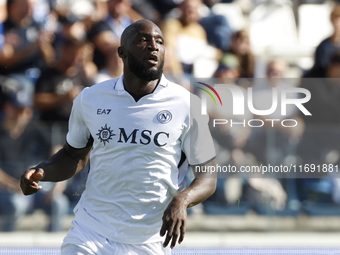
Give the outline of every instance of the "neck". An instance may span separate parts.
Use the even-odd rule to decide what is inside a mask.
[[[151,81],[146,81],[139,78],[130,72],[125,70],[124,74],[124,78],[123,83],[124,81],[124,87],[126,91],[135,95],[141,96],[149,94],[153,92],[157,86],[160,80],[160,79],[155,80]]]

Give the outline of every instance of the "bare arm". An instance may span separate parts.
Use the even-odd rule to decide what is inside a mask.
[[[0,59],[0,66],[4,67],[6,67],[4,66],[11,67],[21,62],[26,57],[39,49],[39,47],[38,43],[34,43],[19,51],[15,51],[14,47],[13,46],[9,44],[5,44],[2,51],[1,50]]]
[[[86,147],[82,149],[76,149],[72,147],[66,143],[63,148],[53,155],[52,155],[50,159],[39,164],[37,166],[26,171],[21,178],[20,186],[22,190],[25,195],[29,195],[38,192],[42,187],[37,183],[40,181],[48,181],[57,182],[65,180],[70,178],[84,168],[88,162],[91,146]]]
[[[16,179],[12,177],[5,172],[0,168],[0,187],[4,189],[9,190],[9,191],[19,193],[20,191],[20,189],[19,180]]]
[[[38,40],[34,42],[22,49],[18,50],[15,49],[16,44],[19,44],[18,40],[21,40],[17,35],[10,32],[4,37],[9,38],[6,42],[3,48],[0,52],[0,66],[5,67],[3,66],[11,67],[15,66],[27,57],[33,53],[40,51],[42,52],[44,59],[49,64],[54,58],[54,50],[51,44],[54,39],[54,34],[44,31],[39,34]]]
[[[176,244],[177,238],[179,237],[178,243],[182,242],[184,238],[186,228],[187,216],[187,208],[198,204],[202,202],[214,193],[216,188],[217,177],[216,173],[196,173],[194,170],[196,177],[187,189],[184,190],[174,197],[170,203],[165,211],[162,219],[163,223],[162,227],[160,231],[160,235],[164,236],[167,231],[167,234],[163,246],[166,247],[172,238],[171,247],[172,249]],[[203,166],[216,166],[215,159]],[[194,165],[192,169],[197,169]]]

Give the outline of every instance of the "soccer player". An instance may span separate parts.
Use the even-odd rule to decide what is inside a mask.
[[[85,190],[74,210],[75,216],[70,229],[62,245],[62,254],[170,254],[177,241],[182,243],[186,227],[187,208],[202,202],[216,190],[216,176],[210,174],[208,178],[204,178],[207,173],[199,173],[187,189],[181,190],[184,177],[186,173],[182,164],[184,154],[191,166],[214,166],[215,151],[208,127],[208,116],[199,116],[200,107],[190,109],[190,105],[200,105],[199,99],[180,86],[169,81],[162,75],[164,56],[163,34],[157,25],[147,20],[140,20],[127,27],[123,32],[118,52],[124,63],[124,74],[119,78],[109,80],[85,89],[75,98],[69,122],[69,129],[64,147],[48,160],[25,172],[21,180],[21,187],[25,195],[34,193],[42,188],[37,181],[61,181],[69,178],[81,170],[90,158],[90,170]]]

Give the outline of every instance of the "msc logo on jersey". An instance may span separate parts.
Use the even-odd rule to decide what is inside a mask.
[[[124,128],[119,128],[119,134],[117,138],[119,137],[117,143],[125,143],[136,144],[147,145],[152,143],[159,147],[163,147],[163,146],[167,145],[167,141],[171,134],[164,132],[159,132],[155,133],[150,130],[143,130],[135,129],[127,133]],[[106,125],[97,131],[100,131],[96,134],[99,140],[105,145],[110,142],[108,141],[113,139],[111,137],[116,136],[111,129],[111,127],[107,127],[107,123]]]
[[[106,123],[105,126],[98,130],[99,132],[95,135],[98,135],[99,140],[104,143],[104,146],[106,142],[109,143],[109,140],[112,140],[112,136],[115,136],[116,134],[115,135],[109,126],[108,128]]]
[[[172,115],[169,111],[165,110],[162,111],[157,114],[157,118],[160,123],[165,124],[171,121],[172,117]]]

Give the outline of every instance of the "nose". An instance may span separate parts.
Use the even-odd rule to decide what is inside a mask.
[[[148,45],[148,48],[152,51],[156,51],[154,50],[158,51],[158,45],[155,39],[153,38]]]

